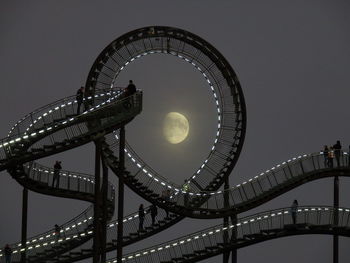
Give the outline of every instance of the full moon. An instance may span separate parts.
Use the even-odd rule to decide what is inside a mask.
[[[189,131],[189,123],[186,117],[183,115],[179,113],[175,112],[171,112],[166,115],[166,116],[164,120],[163,127],[163,133],[166,139],[172,144],[177,144],[185,140],[188,135]]]

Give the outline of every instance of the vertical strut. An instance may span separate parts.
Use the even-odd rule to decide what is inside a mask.
[[[228,194],[229,184],[229,180],[228,175],[225,179],[224,184],[224,207],[227,209],[229,206],[229,198]],[[224,231],[223,235],[224,245],[227,246],[228,246],[229,241],[228,230],[226,231]],[[223,263],[229,263],[230,251],[223,253]],[[223,220],[224,224],[224,227],[227,227],[229,223],[229,219],[228,216],[225,216]]]
[[[339,205],[339,180],[338,176],[335,176],[334,181],[334,225],[338,226],[339,222],[339,209],[338,211]],[[339,259],[339,237],[336,233],[334,236],[333,234],[333,263],[338,263]]]
[[[26,248],[27,233],[27,225],[28,207],[28,189],[24,188],[23,188],[22,199],[22,222],[21,241],[21,246],[22,248]],[[21,253],[21,263],[25,263],[26,261],[26,249]]]
[[[106,262],[106,246],[107,226],[107,221],[108,213],[107,209],[108,189],[108,168],[106,164],[106,162],[104,158],[102,158],[102,169],[103,173],[102,192],[102,211],[101,232],[101,261],[102,263]]]
[[[118,196],[118,218],[117,239],[117,263],[122,263],[122,249],[123,243],[123,221],[124,199],[124,173],[125,157],[124,153],[125,145],[125,128],[123,125],[120,129],[119,148],[119,175]]]
[[[237,215],[235,212],[235,214],[231,216],[231,224],[235,226],[232,231],[233,231],[232,235],[232,239],[233,238],[235,243],[236,243],[237,235],[237,226],[236,228],[237,220]],[[238,262],[237,257],[237,248],[235,248],[231,250],[232,259],[232,263],[236,263]]]
[[[101,141],[96,139],[95,144],[96,149],[95,156],[95,186],[94,191],[95,189],[94,198],[94,220],[93,224],[94,228],[93,237],[93,263],[100,263],[101,245],[100,231],[101,219],[100,207],[101,205],[100,183],[100,171],[101,149]]]

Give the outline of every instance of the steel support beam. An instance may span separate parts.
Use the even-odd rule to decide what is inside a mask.
[[[108,168],[106,164],[106,162],[102,157],[102,169],[103,173],[102,190],[102,212],[101,233],[101,262],[106,262],[106,249],[107,223],[108,212],[107,210],[108,190]]]
[[[339,180],[338,176],[335,176],[334,179],[334,225],[338,225],[339,223],[339,209],[338,211],[339,205]],[[338,263],[339,261],[339,236],[337,235],[333,235],[333,263]]]
[[[24,188],[23,187],[22,200],[22,220],[21,239],[21,246],[22,248],[26,248],[27,232],[27,227],[28,209],[28,189]],[[26,250],[24,250],[21,254],[21,263],[25,263],[26,261]]]
[[[228,175],[225,179],[224,184],[224,192],[225,190],[224,199],[224,204],[225,208],[229,207],[229,200],[228,191],[225,191],[229,189],[229,180]],[[223,253],[223,263],[229,263],[230,251]],[[229,240],[228,231],[224,231],[223,235],[224,244],[229,243]],[[223,222],[225,227],[227,227],[229,224],[229,219],[228,217],[224,217]]]
[[[125,128],[123,125],[120,129],[119,148],[119,174],[118,195],[118,217],[117,238],[117,263],[122,263],[122,257],[123,253],[122,248],[123,244],[123,226],[124,204],[124,177],[125,155],[124,151],[125,147]]]
[[[237,263],[238,261],[237,256],[238,252],[236,248],[235,248],[231,250],[231,255],[232,263]],[[231,216],[231,224],[236,225],[237,223],[237,214],[235,214]],[[235,226],[232,231],[234,232],[232,232],[232,236],[235,240],[237,237],[237,229]]]
[[[94,228],[93,239],[93,263],[101,263],[100,257],[101,251],[101,237],[100,233],[101,219],[101,213],[100,209],[101,205],[100,180],[101,160],[101,142],[102,141],[99,140],[95,141],[96,152],[95,150],[95,171],[94,204],[94,219],[93,224]]]

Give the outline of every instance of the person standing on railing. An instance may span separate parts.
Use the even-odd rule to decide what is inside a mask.
[[[156,215],[157,217],[158,210],[156,205],[152,204],[149,210],[150,214],[151,214],[152,224],[153,225],[155,225]]]
[[[340,162],[341,148],[342,148],[341,144],[339,140],[337,140],[336,144],[333,145],[335,158],[336,158],[337,166],[338,167],[340,166]]]
[[[296,200],[294,200],[292,204],[291,209],[293,224],[295,225],[297,221],[297,217],[298,201]]]
[[[327,167],[328,167],[328,154],[329,150],[327,145],[324,145],[323,156],[324,154],[324,166]]]
[[[328,153],[328,166],[329,168],[333,168],[334,152],[333,147],[331,146]]]
[[[80,113],[80,109],[82,104],[83,104],[84,92],[84,87],[80,87],[77,92],[76,94],[77,106],[77,115],[81,114]]]
[[[12,250],[8,244],[7,243],[4,249],[5,258],[5,262],[7,263],[11,263],[11,260]]]
[[[143,229],[143,226],[145,215],[145,213],[143,204],[142,203],[139,207],[138,215],[139,217],[139,231],[143,231],[144,227]]]
[[[56,161],[55,165],[54,166],[54,172],[53,176],[52,187],[54,187],[54,184],[56,180],[56,188],[59,188],[60,174],[60,170],[62,169],[61,162],[62,161]]]

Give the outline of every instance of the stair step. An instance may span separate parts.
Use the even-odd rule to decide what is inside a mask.
[[[194,253],[199,255],[204,254],[208,253],[207,252],[206,250],[194,250]]]
[[[208,250],[216,250],[220,247],[216,246],[206,246],[205,248]]]
[[[269,234],[279,232],[282,230],[279,228],[277,229],[269,229],[261,230],[260,233],[265,234]]]
[[[39,152],[43,152],[46,151],[42,148],[31,148],[31,152],[35,153]]]
[[[59,258],[62,259],[69,259],[72,257],[69,255],[60,255]]]
[[[56,145],[44,145],[43,148],[46,149],[46,148],[49,149],[56,148]]]
[[[244,234],[243,239],[249,240],[252,240],[258,238],[260,238],[264,235],[260,234],[247,234],[249,235],[245,235]]]
[[[53,119],[53,122],[60,122],[65,120],[67,118],[60,118],[56,119]]]
[[[144,189],[144,193],[148,194],[148,195],[153,193],[153,191],[149,189],[146,189],[145,191]]]
[[[153,194],[150,194],[150,197],[154,198],[158,198],[159,196],[159,195],[155,193],[151,193]]]
[[[107,243],[106,244],[106,248],[109,249],[113,248],[115,245],[113,243],[109,242]]]

